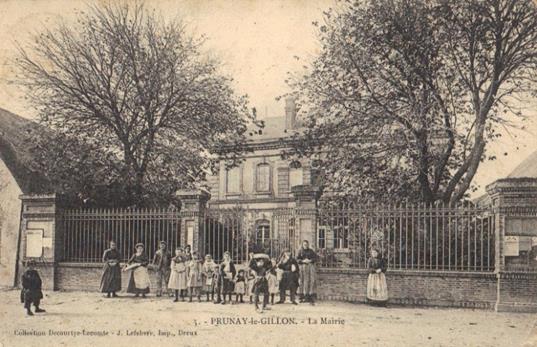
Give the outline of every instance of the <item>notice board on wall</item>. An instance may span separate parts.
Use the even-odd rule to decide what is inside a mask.
[[[26,230],[26,251],[25,256],[31,258],[42,257],[43,253],[43,230]]]

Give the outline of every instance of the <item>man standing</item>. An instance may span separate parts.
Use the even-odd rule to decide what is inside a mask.
[[[21,300],[24,304],[24,308],[26,309],[27,315],[32,316],[34,315],[31,310],[31,305],[34,304],[36,313],[46,312],[44,310],[39,308],[40,300],[44,297],[41,289],[42,285],[42,282],[38,272],[35,269],[35,261],[31,260],[28,260],[26,266],[27,264],[27,270],[23,273],[22,278],[22,285]]]
[[[166,292],[168,292],[167,284],[169,280],[170,274],[171,254],[167,250],[167,246],[166,242],[162,241],[160,243],[160,249],[156,251],[154,257],[153,261],[153,265],[157,272],[157,292],[156,296],[161,297],[163,292],[162,287],[164,286]]]
[[[316,276],[316,271],[315,264],[317,260],[317,255],[309,246],[309,242],[306,240],[304,240],[301,248],[298,254],[297,259],[300,266],[300,286],[301,302],[308,302],[312,305],[314,305],[314,296]]]
[[[298,286],[299,278],[299,266],[296,261],[291,255],[290,251],[287,248],[283,253],[280,261],[277,267],[283,272],[281,280],[279,284],[280,295],[280,299],[276,304],[284,304],[286,295],[286,290],[290,290],[290,297],[292,304],[296,305],[297,303],[295,300],[296,291]]]

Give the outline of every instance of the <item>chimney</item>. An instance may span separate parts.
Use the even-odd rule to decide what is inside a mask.
[[[295,129],[296,127],[296,115],[297,111],[296,109],[295,98],[293,97],[289,97],[285,99],[285,115],[286,129]]]

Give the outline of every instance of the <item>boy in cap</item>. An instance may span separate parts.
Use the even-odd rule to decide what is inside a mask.
[[[29,259],[26,263],[27,269],[22,276],[22,283],[21,302],[23,302],[26,310],[27,315],[32,316],[34,315],[31,310],[32,303],[35,307],[35,312],[38,313],[45,312],[45,310],[39,307],[40,301],[43,297],[42,289],[42,281],[39,274],[35,268],[35,261]]]

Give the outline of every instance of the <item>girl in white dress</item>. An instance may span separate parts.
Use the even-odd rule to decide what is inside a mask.
[[[171,261],[171,272],[169,281],[168,288],[175,291],[175,297],[174,302],[179,301],[179,296],[181,296],[183,302],[185,299],[185,295],[187,288],[187,273],[186,258],[182,248],[178,246],[175,252],[175,257]]]

